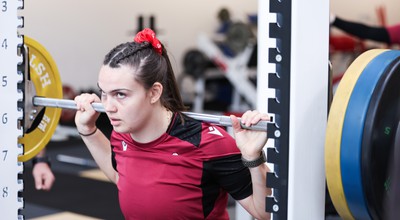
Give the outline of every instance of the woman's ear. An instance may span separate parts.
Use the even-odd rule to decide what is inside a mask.
[[[152,87],[151,87],[149,91],[150,99],[151,104],[153,104],[157,102],[160,98],[162,94],[163,88],[162,84],[158,82],[155,82]]]

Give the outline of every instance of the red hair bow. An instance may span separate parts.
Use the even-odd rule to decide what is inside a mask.
[[[162,53],[162,47],[160,41],[157,39],[155,34],[154,31],[148,28],[146,28],[139,32],[138,32],[134,39],[135,42],[140,43],[145,42],[145,41],[150,43],[156,51],[158,53],[161,55]]]

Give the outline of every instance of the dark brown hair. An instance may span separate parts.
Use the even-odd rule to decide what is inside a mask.
[[[103,65],[107,65],[112,68],[118,68],[122,65],[127,65],[132,68],[134,77],[146,90],[152,87],[155,82],[161,83],[163,87],[163,92],[161,98],[161,104],[173,112],[180,112],[186,110],[186,108],[183,103],[171,64],[165,47],[162,44],[162,55],[157,53],[149,42],[144,42],[140,43],[134,42],[127,42],[117,46],[106,55],[104,60]]]

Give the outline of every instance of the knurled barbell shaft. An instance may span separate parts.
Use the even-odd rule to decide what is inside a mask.
[[[37,106],[50,107],[58,108],[71,109],[77,110],[77,106],[75,101],[71,100],[63,99],[48,98],[35,96],[32,101],[33,105]],[[198,113],[188,112],[182,112],[185,114],[197,120],[208,122],[223,126],[232,126],[231,120],[229,116],[219,116],[215,115]],[[267,126],[269,122],[267,121],[261,121],[256,124],[249,127],[246,126],[241,123],[242,128],[259,131],[267,131]],[[98,112],[105,112],[104,106],[100,103],[92,103],[94,110]]]
[[[58,108],[69,109],[77,110],[77,106],[74,100],[61,99],[53,98],[49,98],[34,96],[32,101],[33,105],[37,106],[50,107]],[[106,111],[101,103],[92,103],[92,107],[93,107],[95,111],[104,113]]]

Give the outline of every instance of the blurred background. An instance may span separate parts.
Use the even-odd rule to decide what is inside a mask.
[[[253,93],[257,85],[257,26],[268,24],[257,20],[258,1],[254,0],[239,1],[219,0],[193,0],[189,1],[173,0],[166,1],[154,0],[140,1],[130,0],[97,1],[93,0],[77,1],[26,0],[24,9],[20,12],[24,19],[24,26],[20,33],[35,39],[49,51],[59,70],[64,89],[64,97],[70,99],[82,92],[97,92],[97,76],[105,54],[116,45],[132,40],[136,32],[146,27],[153,28],[169,52],[185,103],[195,112],[241,113],[246,109],[255,108],[255,102],[244,95]],[[114,186],[102,177],[74,128],[73,118],[75,113],[64,109],[59,125],[47,149],[55,165],[53,167],[57,180],[51,192],[34,191],[30,169],[30,164],[26,164],[24,197],[26,202],[25,215],[27,219],[121,219]],[[330,12],[345,19],[378,26],[392,25],[400,22],[400,2],[395,0],[335,0],[330,2]],[[330,32],[330,58],[333,68],[333,81],[337,84],[350,63],[363,51],[373,48],[396,48],[398,45],[388,45],[351,36],[332,26]],[[230,78],[226,77],[221,64],[210,58],[210,54],[215,47],[227,59],[243,56],[241,63],[247,67],[234,74],[243,74],[248,81],[243,81],[242,85],[233,82]],[[109,133],[111,128],[103,114],[99,121],[99,128],[105,133]],[[235,219],[235,204],[231,200],[229,204],[231,218]],[[326,210],[334,216],[335,212],[330,205]],[[94,171],[88,176],[84,176],[83,171]],[[315,9],[310,4],[310,14]],[[52,215],[61,213],[70,215]]]

